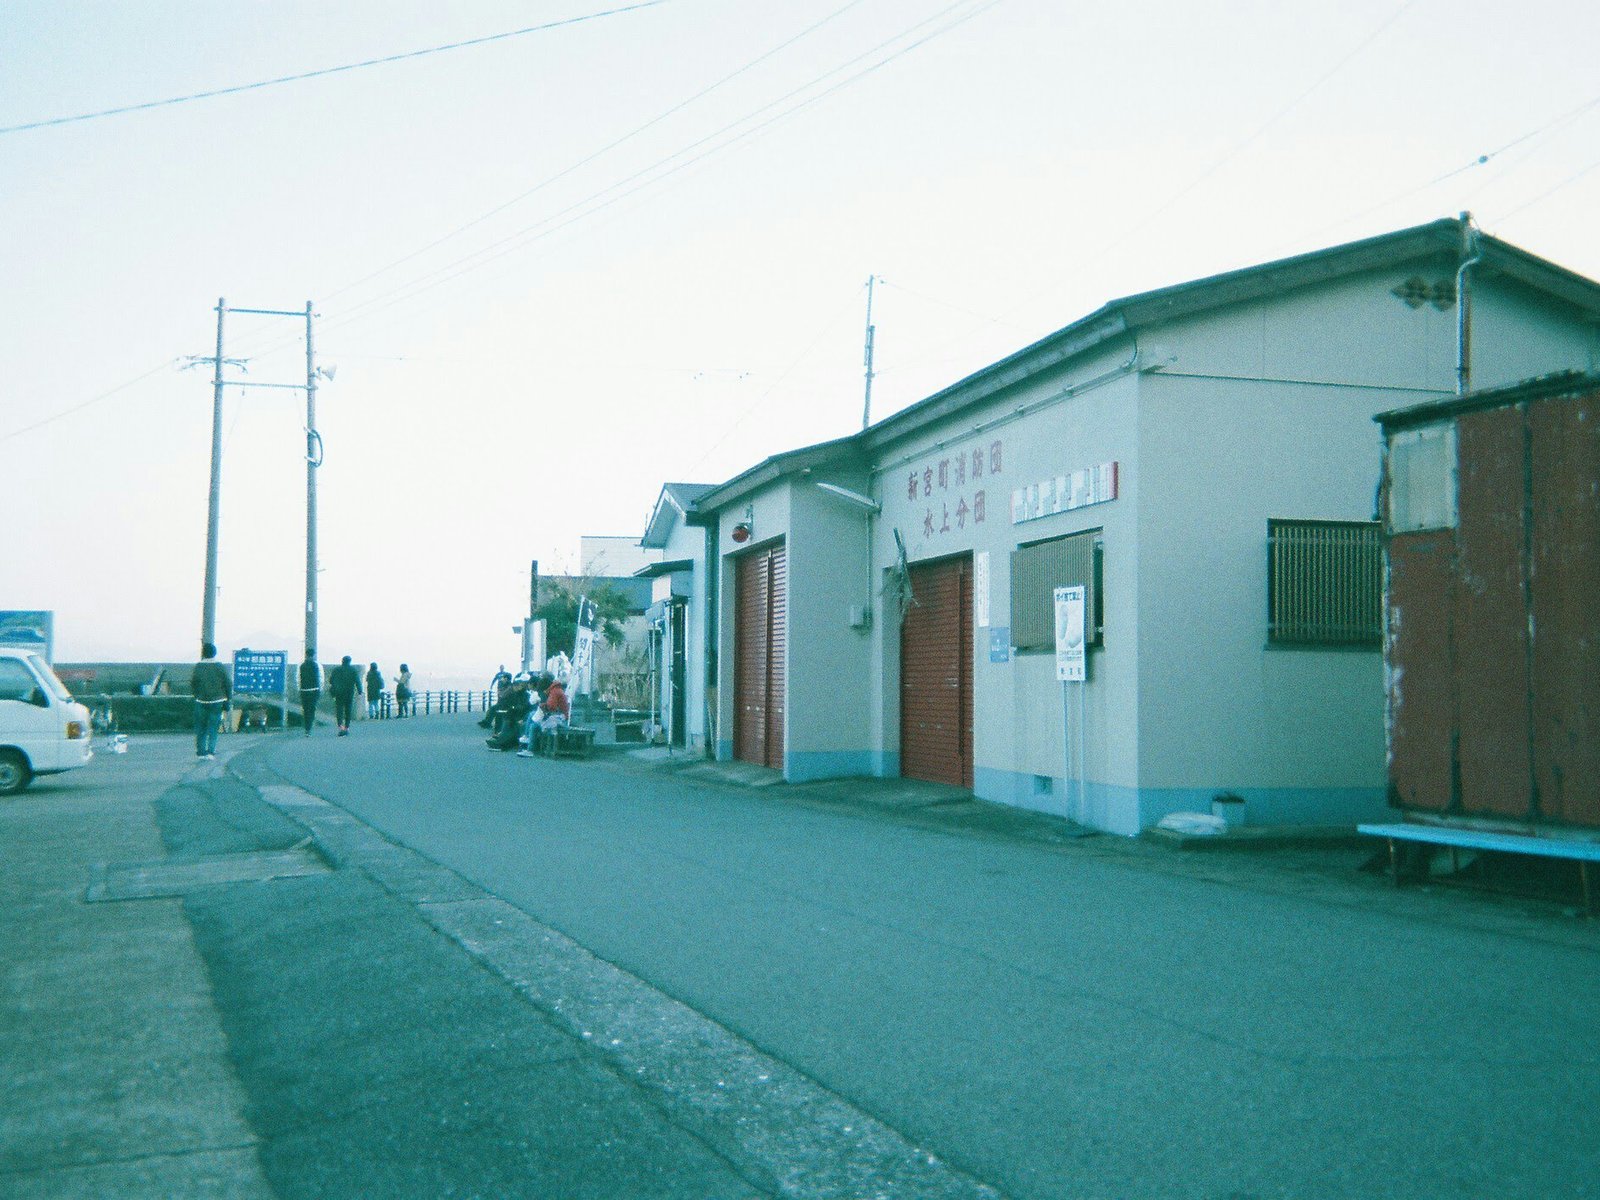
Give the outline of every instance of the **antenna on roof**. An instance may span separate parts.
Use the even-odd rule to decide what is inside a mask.
[[[865,372],[865,390],[862,428],[866,429],[870,423],[870,408],[872,383],[874,376],[873,364],[875,340],[875,327],[872,322],[872,305],[875,275],[870,275],[867,284],[867,300],[864,356]]]

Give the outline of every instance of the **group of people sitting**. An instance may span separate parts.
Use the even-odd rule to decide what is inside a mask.
[[[570,706],[560,679],[548,673],[535,676],[525,672],[497,681],[496,702],[488,718],[491,733],[487,741],[489,748],[502,751],[516,750],[521,757],[531,757],[547,747],[553,748],[557,730],[570,722]]]

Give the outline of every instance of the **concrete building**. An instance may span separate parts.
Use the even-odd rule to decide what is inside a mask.
[[[660,559],[660,551],[643,546],[637,538],[624,535],[581,535],[580,540],[580,574],[585,576],[606,577],[630,576]]]
[[[776,456],[698,497],[692,512],[715,527],[715,565],[704,589],[712,619],[705,653],[717,756],[767,764],[794,781],[858,774],[942,780],[996,801],[1059,813],[1100,829],[1132,835],[1175,810],[1207,810],[1219,792],[1241,797],[1249,824],[1333,824],[1381,817],[1385,798],[1384,682],[1381,655],[1381,545],[1374,510],[1380,458],[1375,413],[1454,393],[1462,367],[1477,388],[1600,363],[1600,285],[1449,220],[1120,300],[854,436]],[[1085,588],[1085,683],[1057,681],[1055,588]],[[1470,328],[1466,363],[1458,360],[1457,270],[1468,256]]]
[[[712,488],[707,484],[669,483],[663,486],[639,546],[659,557],[636,574],[651,581],[651,604],[646,613],[651,629],[651,657],[656,721],[669,745],[702,752],[708,748],[706,733],[710,720],[705,654],[709,567],[713,551],[704,522],[693,516],[693,502]]]

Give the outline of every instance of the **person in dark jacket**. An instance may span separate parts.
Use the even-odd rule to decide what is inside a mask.
[[[517,676],[502,694],[502,700],[496,711],[496,721],[494,731],[486,743],[491,749],[508,751],[517,749],[519,734],[523,723],[536,702],[531,677],[525,673]]]
[[[347,736],[353,715],[355,699],[361,684],[360,671],[352,665],[351,656],[345,655],[329,676],[329,685],[334,697],[336,722],[339,736]]]
[[[396,680],[395,695],[396,718],[402,718],[415,713],[411,711],[412,690],[411,685],[411,673],[407,664],[402,663]]]
[[[222,713],[231,698],[231,683],[226,669],[216,661],[216,647],[209,642],[202,645],[202,657],[194,668],[191,679],[191,689],[195,703],[196,752],[198,758],[205,760],[214,759]]]
[[[322,686],[322,670],[315,657],[316,653],[314,648],[308,648],[298,670],[298,681],[302,707],[303,728],[305,736],[310,736],[314,724]]]
[[[382,675],[374,661],[370,665],[365,677],[365,685],[369,719],[374,719],[378,717],[384,682]]]

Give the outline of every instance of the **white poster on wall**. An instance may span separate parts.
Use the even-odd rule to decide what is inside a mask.
[[[974,555],[973,591],[974,601],[974,619],[977,627],[984,628],[990,626],[990,561],[988,552],[979,552]]]
[[[1056,676],[1059,682],[1082,682],[1086,679],[1085,619],[1085,588],[1081,586],[1059,587],[1054,590],[1056,647]]]

